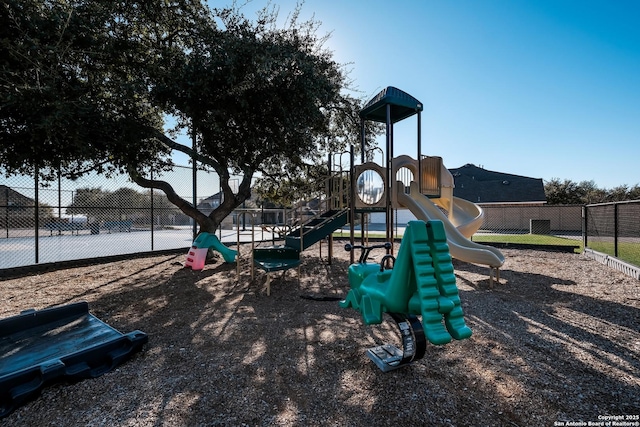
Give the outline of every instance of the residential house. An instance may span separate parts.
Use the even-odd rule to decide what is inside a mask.
[[[0,185],[0,228],[26,228],[35,226],[35,200],[20,193],[5,185]],[[52,216],[50,207],[42,204],[40,206],[40,217],[41,221],[47,220]]]
[[[453,176],[455,185],[453,196],[474,202],[482,208],[484,213],[484,220],[481,230],[492,232],[532,232],[539,227],[535,232],[576,235],[581,233],[582,223],[582,206],[569,206],[547,205],[544,189],[544,183],[542,179],[487,170],[481,167],[471,164],[467,164],[461,167],[449,169]]]
[[[458,168],[449,169],[453,176],[455,185],[454,196],[485,206],[495,204],[523,204],[539,206],[546,203],[543,180],[539,178],[533,178],[517,175],[487,170],[472,164],[467,164]]]

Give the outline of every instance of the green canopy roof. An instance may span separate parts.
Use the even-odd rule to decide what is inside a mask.
[[[410,95],[394,87],[389,86],[379,93],[366,104],[359,114],[362,119],[383,122],[387,122],[387,111],[386,106],[391,104],[391,115],[390,119],[393,124],[424,110],[422,103]]]

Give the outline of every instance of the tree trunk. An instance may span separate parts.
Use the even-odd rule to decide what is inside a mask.
[[[144,188],[152,188],[162,190],[169,201],[177,207],[185,214],[195,220],[199,227],[198,233],[204,232],[215,233],[223,220],[245,201],[251,196],[251,179],[252,175],[251,171],[242,171],[245,173],[238,189],[238,194],[234,194],[232,189],[229,184],[230,175],[227,170],[219,173],[220,181],[223,191],[223,201],[209,216],[205,215],[190,203],[178,195],[170,184],[164,181],[158,180],[153,180],[142,177],[138,172],[130,168],[128,172],[132,181]]]

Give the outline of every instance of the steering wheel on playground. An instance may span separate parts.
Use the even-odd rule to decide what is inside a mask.
[[[392,260],[395,265],[395,257],[388,253],[393,245],[389,242],[385,242],[384,244],[374,245],[370,246],[346,244],[344,248],[347,252],[357,249],[362,249],[358,262],[365,265],[371,251],[375,249],[385,249],[387,253],[380,261],[380,272],[384,271],[385,267],[384,267],[388,260]]]

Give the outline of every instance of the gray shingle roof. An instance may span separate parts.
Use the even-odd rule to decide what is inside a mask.
[[[526,202],[546,202],[543,179],[533,178],[486,170],[470,163],[458,168],[449,169],[453,175],[455,184],[454,196],[477,203],[503,203]]]

